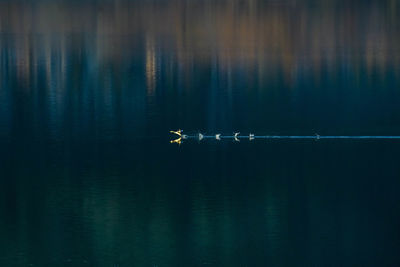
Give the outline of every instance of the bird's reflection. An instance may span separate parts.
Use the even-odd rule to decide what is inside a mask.
[[[170,143],[175,143],[179,145],[183,144],[182,143],[182,138],[180,137],[176,139],[170,141]]]

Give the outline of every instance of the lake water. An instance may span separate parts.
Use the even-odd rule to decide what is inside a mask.
[[[229,134],[233,132],[286,135],[400,135],[400,5],[398,1],[256,1],[144,0],[138,1],[1,1],[0,9],[0,266],[7,266],[303,266],[398,266],[400,262],[400,140],[261,140],[234,142],[230,140],[188,140],[180,145],[170,143],[169,130],[183,129],[187,134]]]

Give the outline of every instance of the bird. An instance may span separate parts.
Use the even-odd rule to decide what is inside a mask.
[[[170,133],[177,134],[175,135],[182,136],[182,132],[184,132],[180,129],[176,131],[170,131]]]
[[[204,135],[200,133],[198,135],[199,141],[203,139],[204,137]]]
[[[221,135],[221,134],[216,134],[215,136],[216,140],[222,140],[220,139]]]
[[[238,137],[240,133],[241,132],[236,132],[238,133],[234,133],[234,140],[238,142],[239,141]]]
[[[249,138],[250,142],[252,140],[254,140],[254,134],[249,133],[251,134],[249,134]]]

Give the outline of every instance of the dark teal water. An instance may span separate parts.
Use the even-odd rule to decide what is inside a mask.
[[[400,140],[261,140],[234,142],[230,140],[188,140],[181,145],[171,144],[169,130],[184,129],[187,134],[230,134],[234,131],[270,135],[400,135],[400,6],[397,1],[292,1],[163,1],[20,2],[2,1],[0,6],[0,266],[379,266],[398,266],[400,245]]]

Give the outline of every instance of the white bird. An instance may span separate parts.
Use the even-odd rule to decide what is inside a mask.
[[[239,137],[240,132],[236,132],[238,133],[234,133],[234,140],[238,142],[239,142],[238,135]]]
[[[198,136],[200,142],[204,137],[204,135],[200,133],[199,132]]]
[[[251,134],[249,134],[249,138],[250,142],[252,140],[254,140],[254,134],[249,133]]]
[[[216,140],[222,140],[220,138],[221,134],[216,134],[215,136]]]

